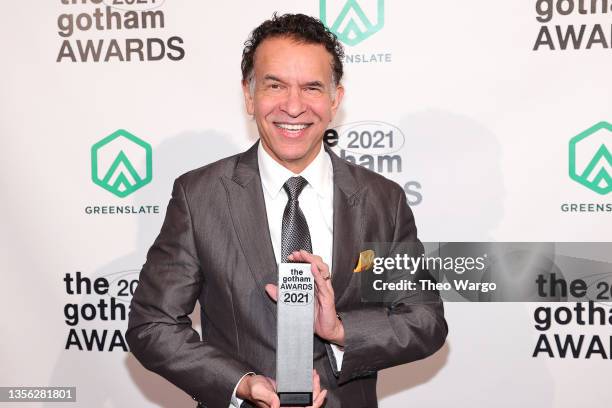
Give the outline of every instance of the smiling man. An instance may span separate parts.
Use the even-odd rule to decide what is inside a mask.
[[[344,95],[341,45],[319,20],[300,14],[287,14],[264,22],[252,32],[243,52],[242,85],[246,108],[257,124],[260,140],[247,151],[184,174],[176,180],[161,232],[149,251],[131,307],[127,337],[132,353],[149,369],[161,375],[197,399],[200,407],[223,408],[234,406],[279,407],[275,386],[277,269],[280,262],[310,262],[315,281],[313,407],[376,407],[376,371],[427,357],[443,345],[447,333],[442,304],[436,293],[416,293],[408,301],[396,300],[393,304],[361,303],[359,275],[352,272],[367,242],[418,243],[414,220],[401,187],[375,173],[343,161],[323,145],[323,135],[337,111]],[[202,338],[192,329],[189,317],[198,299],[201,307]]]
[[[344,90],[335,77],[342,74],[340,61],[335,59],[322,44],[310,43],[287,36],[267,38],[256,47],[252,45],[246,51],[243,66],[243,87],[247,112],[255,117],[262,147],[269,156],[295,174],[302,172],[318,155],[322,146],[322,135],[335,114],[344,94]],[[341,68],[338,74],[333,68],[337,63]]]

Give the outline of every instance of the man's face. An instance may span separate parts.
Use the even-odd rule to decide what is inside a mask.
[[[343,95],[343,87],[333,85],[331,63],[333,58],[322,45],[300,43],[288,37],[278,37],[264,40],[257,48],[254,60],[254,88],[247,83],[243,83],[243,90],[248,113],[254,116],[263,147],[276,161],[296,173],[301,172],[316,156],[319,151],[325,129],[334,117]]]

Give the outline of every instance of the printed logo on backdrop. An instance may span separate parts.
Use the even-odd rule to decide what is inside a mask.
[[[402,176],[403,166],[402,152],[405,148],[405,136],[399,127],[382,121],[360,121],[345,124],[329,129],[325,133],[324,140],[327,145],[333,148],[337,147],[336,151],[342,159],[363,166],[397,182],[403,187],[407,195],[407,200],[410,205],[417,205],[422,202],[421,183],[416,180],[397,180]]]
[[[608,195],[612,190],[612,124],[602,121],[592,126],[570,139],[569,144],[569,158],[568,163],[570,179],[587,189],[592,190],[594,198]],[[564,212],[612,212],[612,202],[590,202],[588,203],[563,203],[560,208]]]
[[[156,61],[164,60],[177,61],[182,60],[185,55],[182,37],[173,32],[166,34],[168,20],[163,8],[165,0],[59,0],[60,10],[57,20],[57,32],[61,40],[57,56],[56,62],[111,62]]]
[[[612,191],[612,156],[609,148],[612,148],[612,125],[606,122],[600,122],[592,127],[571,139],[569,147],[569,159],[570,177],[577,182],[601,195],[606,195]]]
[[[91,149],[92,178],[93,182],[117,196],[123,198],[134,192],[149,183],[152,179],[152,150],[150,145],[127,131],[121,129],[94,144]],[[144,169],[139,173],[130,159],[137,163],[141,161],[145,163]]]
[[[367,40],[380,31],[385,26],[385,7],[384,0],[319,0],[319,16],[321,20],[338,38],[342,42],[350,47],[359,46],[361,53],[354,53],[345,52],[344,63],[380,63],[391,62],[392,53],[385,51],[367,49]]]
[[[66,350],[109,352],[116,350],[125,352],[129,351],[127,343],[124,337],[130,302],[138,283],[139,269],[121,271],[93,279],[83,275],[79,270],[75,273],[66,273],[63,278],[65,292],[69,297],[81,296],[81,302],[67,302],[64,306],[64,321],[69,328],[65,346]]]
[[[120,129],[94,143],[91,148],[91,179],[93,183],[120,199],[124,198],[136,192],[151,182],[153,178],[153,158],[151,145],[145,141],[124,129]],[[85,208],[86,214],[159,214],[159,205],[143,205],[139,206],[121,205],[90,205]]]
[[[587,50],[608,49],[612,48],[612,33],[611,29],[612,17],[612,4],[607,0],[535,0],[536,21],[541,23],[532,51],[544,51]]]
[[[341,10],[333,19],[328,20],[327,15],[327,0],[320,0],[320,16],[322,21],[329,26],[330,30],[344,43],[351,46],[357,45],[380,30],[384,25],[384,0],[376,0],[376,14],[368,16],[356,0],[346,0]]]

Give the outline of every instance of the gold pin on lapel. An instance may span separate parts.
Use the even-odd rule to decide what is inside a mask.
[[[355,273],[361,272],[365,271],[373,266],[375,256],[375,252],[370,249],[360,252],[358,261],[357,265],[353,271]]]

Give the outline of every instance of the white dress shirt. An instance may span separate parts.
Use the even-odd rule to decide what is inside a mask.
[[[270,236],[277,264],[280,263],[281,251],[282,220],[288,197],[283,188],[284,183],[291,177],[300,176],[304,177],[308,183],[304,188],[298,198],[299,206],[303,213],[308,225],[311,238],[313,254],[319,255],[328,266],[331,274],[332,266],[333,228],[333,169],[330,156],[324,151],[322,142],[320,150],[314,160],[299,174],[295,174],[274,160],[265,150],[260,142],[258,148],[258,163],[260,176],[262,184]],[[343,351],[333,344],[331,346],[337,361],[338,371],[342,367]],[[239,407],[242,402],[236,395],[237,384],[234,390],[230,407]]]

